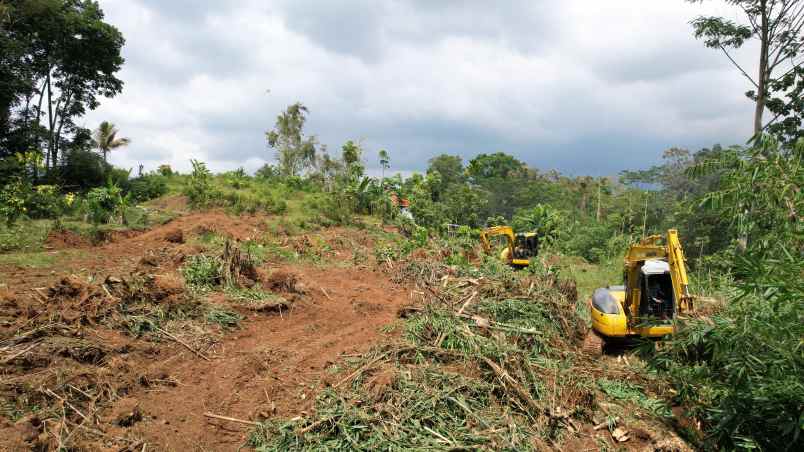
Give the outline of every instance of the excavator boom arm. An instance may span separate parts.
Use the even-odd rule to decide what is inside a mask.
[[[492,237],[502,235],[506,237],[508,249],[512,252],[513,250],[513,246],[515,238],[514,233],[512,228],[508,226],[494,226],[496,227],[485,228],[480,234],[481,243],[486,253],[492,253],[490,239]]]
[[[686,259],[679,239],[677,230],[672,229],[667,232],[666,244],[667,250],[667,258],[670,269],[675,292],[680,303],[678,307],[684,310],[692,308],[692,298],[689,293],[689,283],[686,266]]]

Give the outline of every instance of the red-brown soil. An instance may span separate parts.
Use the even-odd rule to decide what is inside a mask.
[[[123,450],[119,438],[144,441],[148,450],[235,450],[244,442],[249,426],[205,417],[205,412],[247,420],[295,416],[311,409],[317,390],[344,377],[329,366],[346,367],[344,356],[364,352],[383,339],[381,327],[393,321],[398,308],[409,301],[409,291],[391,282],[387,275],[366,268],[307,264],[267,263],[257,270],[265,287],[293,300],[290,309],[270,312],[241,311],[246,317],[239,328],[227,333],[203,352],[208,362],[175,342],[137,339],[105,325],[101,319],[112,309],[107,303],[115,296],[85,282],[90,278],[99,282],[132,274],[149,274],[146,288],[156,302],[165,303],[181,295],[182,283],[175,272],[185,257],[198,252],[196,246],[184,242],[204,231],[215,231],[239,241],[265,237],[265,217],[231,217],[222,212],[192,213],[132,237],[120,237],[97,247],[74,243],[88,251],[52,268],[0,267],[0,347],[17,332],[25,332],[33,325],[55,322],[64,325],[64,332],[45,338],[31,350],[9,362],[0,361],[0,379],[25,381],[58,369],[79,370],[76,375],[92,375],[122,390],[98,405],[90,426],[96,431],[94,442],[79,444],[86,450]],[[53,432],[63,427],[50,423],[44,428],[36,417],[13,421],[0,414],[0,450],[30,450],[33,444],[56,440]],[[333,254],[341,261],[352,251],[335,243]],[[324,231],[320,238],[329,242],[344,231]],[[212,294],[210,302],[228,303],[224,294]],[[68,240],[60,240],[59,245],[69,249]],[[354,242],[366,242],[352,232]]]
[[[272,416],[293,417],[311,408],[318,387],[337,377],[326,371],[327,367],[337,362],[342,355],[364,352],[380,339],[380,327],[392,321],[398,308],[407,301],[407,292],[387,281],[385,277],[376,273],[341,269],[293,268],[301,273],[301,280],[309,292],[290,311],[270,316],[254,315],[249,318],[243,329],[230,336],[212,352],[212,362],[206,362],[187,352],[147,366],[150,372],[164,373],[179,382],[177,387],[153,392],[144,391],[137,396],[145,420],[133,426],[133,431],[154,443],[178,450],[193,446],[213,450],[229,450],[242,443],[247,426],[205,418],[204,411],[249,420]],[[371,300],[379,307],[369,315],[353,308],[353,303]]]

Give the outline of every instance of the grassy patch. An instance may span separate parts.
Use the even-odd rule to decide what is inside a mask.
[[[623,278],[623,266],[622,259],[618,258],[609,259],[609,261],[598,264],[589,263],[581,257],[571,256],[561,256],[558,265],[563,276],[575,280],[577,284],[579,299],[584,300],[588,299],[596,288],[622,284]]]
[[[221,260],[215,257],[201,254],[189,257],[181,268],[181,272],[188,287],[197,292],[202,292],[210,289],[219,283],[221,278],[222,266]]]
[[[41,250],[43,245],[49,234],[54,223],[50,220],[30,220],[28,221],[20,221],[8,227],[4,222],[0,222],[0,252],[19,251],[32,251]]]
[[[651,414],[658,417],[671,417],[672,414],[669,408],[663,401],[647,396],[643,388],[627,381],[615,381],[602,378],[597,380],[597,385],[602,391],[615,400],[629,402],[634,404]]]
[[[227,310],[218,307],[210,308],[205,315],[205,320],[209,323],[216,324],[226,329],[238,327],[243,318],[241,315],[235,312]]]
[[[21,267],[36,268],[50,268],[85,256],[86,252],[78,250],[64,250],[62,251],[51,251],[23,252],[4,254],[0,254],[0,265],[16,265]]]

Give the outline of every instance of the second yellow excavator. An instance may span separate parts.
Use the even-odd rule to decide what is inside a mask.
[[[495,226],[483,230],[480,234],[481,243],[486,253],[491,254],[492,252],[490,238],[497,236],[503,236],[506,240],[506,245],[500,253],[500,259],[505,262],[514,267],[519,268],[527,267],[530,263],[530,259],[538,255],[539,242],[538,235],[534,232],[520,233],[515,233],[511,227],[507,226]]]
[[[694,298],[688,291],[688,280],[684,253],[676,229],[670,229],[664,238],[660,235],[650,236],[629,247],[624,259],[624,285],[596,289],[589,303],[593,328],[583,345],[587,353],[601,353],[606,342],[637,337],[660,338],[673,333],[678,314],[693,311]]]

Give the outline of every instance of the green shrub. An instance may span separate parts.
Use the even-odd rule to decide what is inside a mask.
[[[229,329],[237,327],[243,318],[241,315],[235,312],[222,309],[218,307],[214,307],[207,312],[205,318],[207,322],[220,325],[222,328]]]
[[[555,242],[560,251],[568,255],[580,256],[591,262],[598,263],[606,260],[607,258],[624,252],[631,240],[629,236],[621,235],[611,226],[605,223],[583,223],[577,222],[566,229],[566,234],[561,234],[560,239]]]
[[[236,170],[227,172],[222,175],[227,185],[235,189],[241,189],[247,186],[249,178],[244,169],[241,167]]]
[[[63,213],[66,207],[64,198],[60,194],[57,186],[51,185],[40,185],[35,187],[31,194],[26,201],[26,207],[29,217],[34,218],[57,218]]]
[[[130,177],[131,169],[126,170],[126,169],[112,167],[110,166],[106,173],[106,181],[107,185],[111,183],[113,185],[120,187],[124,192],[129,190],[131,178]]]
[[[256,177],[268,181],[272,181],[280,178],[280,172],[278,168],[274,165],[266,164],[257,170],[255,174]]]
[[[804,443],[802,432],[804,416],[804,382],[802,375],[804,356],[801,339],[804,335],[804,284],[801,277],[804,272],[804,260],[782,248],[775,257],[767,252],[750,253],[739,260],[741,272],[748,276],[738,284],[743,296],[727,303],[724,312],[710,318],[692,322],[675,335],[670,345],[655,356],[651,364],[668,373],[678,392],[679,402],[690,407],[693,415],[700,419],[709,436],[710,446],[725,449],[744,448],[772,450],[802,450]]]
[[[190,205],[194,208],[200,208],[205,207],[209,204],[213,191],[212,187],[211,174],[204,163],[196,160],[190,160],[193,168],[190,178],[185,187],[184,193],[188,198]]]
[[[181,272],[185,280],[186,284],[194,290],[206,290],[221,283],[222,273],[222,265],[220,260],[214,257],[205,255],[196,255],[190,257],[182,267]]]
[[[173,175],[174,173],[170,165],[167,164],[163,164],[158,167],[157,171],[161,176],[168,177]]]
[[[116,215],[125,223],[125,211],[127,201],[122,194],[122,190],[117,186],[112,184],[106,187],[95,188],[89,191],[86,198],[86,205],[90,221],[94,224],[103,224],[110,223]]]
[[[346,225],[350,224],[354,221],[352,210],[348,204],[343,202],[339,202],[332,194],[321,193],[311,195],[306,197],[302,204],[303,209],[309,212],[315,218],[317,222],[323,226],[336,225]]]
[[[27,209],[25,205],[26,200],[30,194],[30,187],[21,180],[17,179],[12,181],[0,189],[0,216],[4,217],[9,226],[26,213]]]
[[[563,231],[564,225],[564,220],[560,213],[549,205],[538,204],[530,209],[521,209],[513,216],[511,224],[512,228],[518,232],[535,232],[539,235],[541,243],[544,245],[550,244],[558,240]]]
[[[130,181],[128,191],[131,195],[132,200],[135,202],[142,202],[157,198],[164,195],[168,192],[167,181],[165,180],[165,176],[154,174],[148,174]]]
[[[64,154],[64,164],[60,166],[54,171],[59,183],[63,187],[68,187],[79,192],[85,192],[94,187],[102,186],[107,180],[107,176],[111,168],[98,153],[87,150],[72,149]]]

